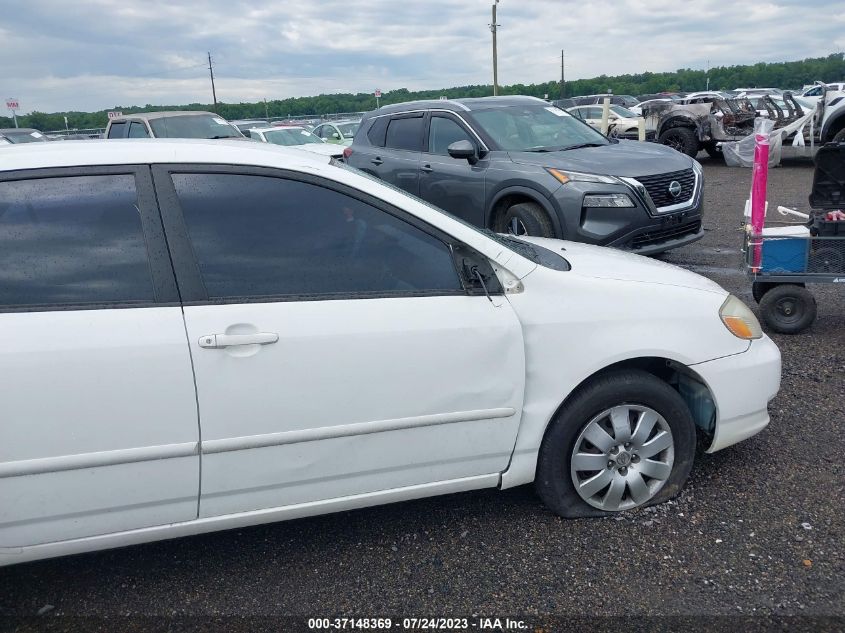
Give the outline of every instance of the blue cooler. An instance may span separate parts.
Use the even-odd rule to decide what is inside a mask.
[[[763,237],[761,267],[762,273],[799,273],[806,272],[810,240],[810,231],[805,225],[797,225],[788,227],[772,227],[763,229]]]

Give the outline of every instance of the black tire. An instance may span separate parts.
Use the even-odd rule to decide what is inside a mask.
[[[675,127],[664,131],[660,135],[659,142],[691,157],[695,158],[699,152],[700,146],[698,139],[694,130],[686,127]]]
[[[759,304],[763,297],[767,292],[773,288],[778,286],[778,284],[773,282],[758,282],[756,281],[752,283],[752,295],[755,301]]]
[[[555,237],[552,222],[545,210],[538,204],[531,202],[517,203],[508,208],[501,218],[497,231],[504,233],[513,233],[517,235],[527,235],[537,237]]]
[[[723,151],[722,153],[721,148],[716,145],[716,143],[708,143],[704,145],[704,149],[710,158],[720,160],[724,159]]]
[[[809,327],[815,321],[817,309],[814,297],[806,288],[791,284],[783,284],[775,287],[766,292],[760,302],[760,309],[763,320],[771,330],[785,334],[793,334],[798,333]]]
[[[560,516],[569,518],[607,515],[615,513],[594,507],[581,498],[575,487],[571,470],[571,456],[577,440],[595,418],[607,409],[620,405],[637,405],[647,407],[658,413],[668,423],[674,443],[674,459],[670,474],[656,494],[638,507],[662,503],[677,495],[688,478],[695,454],[696,442],[695,425],[688,407],[678,393],[666,383],[649,373],[639,370],[618,370],[607,373],[579,388],[551,422],[540,448],[535,483],[538,494],[548,508]]]

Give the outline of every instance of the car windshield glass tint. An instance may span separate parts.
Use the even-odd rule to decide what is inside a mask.
[[[198,115],[194,116],[179,116],[156,118],[149,121],[156,138],[196,138],[203,139],[241,137],[236,129],[222,118],[209,115]]]
[[[604,145],[610,143],[605,137],[562,110],[551,106],[514,106],[477,111],[471,113],[475,120],[503,151],[553,151],[586,144]]]
[[[304,129],[280,129],[264,132],[267,142],[285,146],[293,146],[311,143],[318,143],[323,144],[322,140]]]
[[[349,138],[353,137],[357,131],[360,126],[360,122],[356,122],[352,123],[342,124],[336,125],[345,138]]]

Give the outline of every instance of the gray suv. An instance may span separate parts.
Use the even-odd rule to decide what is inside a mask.
[[[642,254],[659,253],[701,239],[703,178],[700,165],[693,159],[670,148],[658,144],[610,140],[576,118],[542,100],[531,97],[490,97],[458,100],[422,101],[386,106],[365,115],[352,145],[344,153],[347,163],[415,195],[471,223],[505,233],[559,238],[626,249]]]

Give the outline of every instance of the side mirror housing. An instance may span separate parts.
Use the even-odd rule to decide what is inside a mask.
[[[469,140],[460,140],[449,145],[447,149],[448,153],[452,158],[459,159],[466,159],[471,164],[475,164],[478,160],[477,152],[475,147]]]

